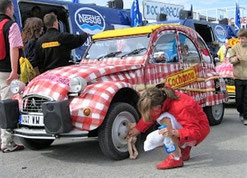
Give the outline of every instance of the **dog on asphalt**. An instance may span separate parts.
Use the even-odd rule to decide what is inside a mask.
[[[129,159],[133,159],[132,160],[137,158],[138,154],[137,148],[136,148],[135,144],[137,140],[137,139],[136,135],[135,137],[127,136],[126,138],[127,142],[129,155]],[[136,126],[136,123],[128,123],[128,131]]]

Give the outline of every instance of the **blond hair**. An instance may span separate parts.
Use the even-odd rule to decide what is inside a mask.
[[[140,98],[138,102],[138,108],[145,122],[149,122],[150,120],[150,110],[155,107],[159,105],[162,105],[164,101],[168,98],[175,100],[179,99],[178,98],[178,97],[173,89],[166,87],[164,87],[160,89],[156,87],[154,87],[146,90],[142,93]]]

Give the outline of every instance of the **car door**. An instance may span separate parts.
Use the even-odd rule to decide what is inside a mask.
[[[200,51],[196,40],[193,41],[188,35],[182,32],[178,32],[179,48],[179,55],[184,73],[183,75],[184,79],[184,85],[178,87],[176,88],[187,94],[191,96],[200,104],[201,104],[205,103],[206,99],[206,89],[205,72],[204,67],[200,53]]]
[[[180,71],[180,65],[179,61],[176,35],[176,31],[174,30],[168,30],[170,31],[163,30],[158,34],[156,39],[153,43],[153,48],[152,52],[150,56],[149,64],[145,67],[145,74],[146,84],[149,85],[155,85],[161,83],[165,83],[166,81],[166,77],[174,73],[176,73]]]

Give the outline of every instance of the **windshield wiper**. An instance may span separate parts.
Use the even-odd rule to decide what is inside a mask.
[[[117,52],[112,52],[106,55],[101,56],[96,59],[99,60],[103,58],[112,57],[114,57],[119,54],[123,52],[120,51],[115,51]]]
[[[147,49],[145,48],[139,48],[134,50],[129,53],[125,54],[122,56],[121,57],[121,58],[132,55],[138,54],[142,51]]]

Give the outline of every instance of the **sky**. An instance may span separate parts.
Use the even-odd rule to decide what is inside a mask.
[[[164,0],[150,0],[148,1],[153,1],[167,3],[174,4],[183,5],[185,10],[190,10],[191,5],[193,6],[193,10],[194,12],[198,12],[202,15],[207,15],[211,17],[215,17],[219,19],[222,18],[233,18],[235,13],[235,5],[237,1],[239,2],[240,10],[240,16],[242,17],[246,17],[247,15],[247,5],[246,0],[174,0],[170,1]],[[107,2],[110,0],[79,0],[79,2],[84,3],[95,3],[102,6],[107,6]],[[127,9],[132,8],[131,7],[133,0],[123,0],[124,4],[124,9]],[[139,3],[140,11],[143,12],[143,5],[142,7],[143,0],[139,0]],[[216,12],[216,9],[224,9],[222,10],[217,10]]]
[[[170,1],[164,0],[151,0],[160,2],[176,4],[184,5],[185,9],[190,9],[190,5],[192,4],[194,9],[196,10],[207,9],[217,8],[228,7],[234,7],[236,1],[234,0],[173,0],[169,2]],[[97,0],[99,1],[91,0],[81,0],[85,3],[95,3],[95,1],[97,5],[100,5],[105,6],[109,0]],[[130,8],[133,1],[134,0],[123,0],[124,2],[124,8]],[[247,9],[247,5],[246,0],[238,0],[240,6],[245,6],[246,10]],[[139,4],[142,4],[142,0],[139,0]]]

